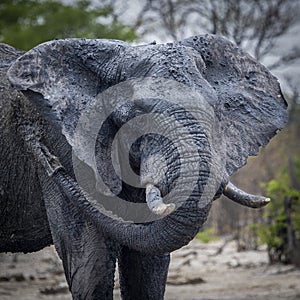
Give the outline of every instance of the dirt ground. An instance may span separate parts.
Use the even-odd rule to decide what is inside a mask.
[[[216,242],[205,244],[195,240],[185,247],[173,253],[165,296],[165,300],[175,300],[179,299],[188,300],[198,300],[202,299],[209,300],[224,300],[228,299],[235,300],[300,300],[300,270],[290,265],[278,265],[268,266],[267,252],[263,248],[258,251],[249,251],[237,252],[235,242],[222,239]],[[27,300],[70,300],[71,296],[65,281],[61,264],[53,247],[49,247],[39,252],[30,254],[0,254],[0,300],[20,299]],[[118,284],[116,284],[115,292],[115,299],[120,299]]]

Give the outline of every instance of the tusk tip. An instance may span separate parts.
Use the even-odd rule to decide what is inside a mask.
[[[169,214],[175,210],[176,206],[174,203],[165,204],[161,196],[159,189],[152,184],[147,184],[146,187],[146,201],[150,210],[155,214],[161,216],[165,216]]]
[[[156,214],[161,216],[165,216],[169,214],[174,211],[176,206],[175,205],[174,203],[167,204],[161,203],[163,204],[157,205],[154,209],[153,207],[152,212]]]
[[[271,201],[271,199],[269,198],[265,198],[263,201],[264,205],[266,205],[270,203]]]
[[[230,182],[229,182],[225,188],[223,194],[233,201],[242,205],[253,208],[260,208],[270,203],[271,199],[266,197],[249,194],[240,189],[235,186]]]

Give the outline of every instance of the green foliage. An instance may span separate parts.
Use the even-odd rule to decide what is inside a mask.
[[[269,181],[265,186],[267,195],[271,198],[271,202],[266,209],[265,216],[267,223],[265,224],[254,224],[253,227],[258,233],[260,243],[266,243],[268,247],[269,255],[271,262],[279,261],[288,262],[292,262],[293,252],[293,247],[300,239],[300,190],[297,184],[300,177],[300,162],[299,158],[294,158],[292,166],[284,172],[276,179]],[[290,227],[290,235],[288,232]]]
[[[120,23],[113,13],[111,6],[103,4],[101,8],[91,8],[91,4],[89,0],[77,1],[70,4],[64,4],[56,0],[1,0],[0,7],[0,42],[6,43],[20,49],[27,50],[42,42],[57,38],[77,37],[94,38],[101,38],[118,39],[131,41],[137,38],[133,29]]]
[[[204,243],[207,243],[218,240],[218,237],[216,236],[213,228],[209,228],[205,230],[200,232],[196,235],[196,239],[197,239]]]

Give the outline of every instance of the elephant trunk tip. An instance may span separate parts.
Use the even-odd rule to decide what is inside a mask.
[[[146,183],[146,201],[149,208],[154,214],[162,216],[165,216],[169,214],[174,211],[175,207],[176,207],[174,203],[165,204],[163,201],[160,190],[155,186],[152,184],[148,183],[147,185]]]
[[[244,206],[245,206],[253,208],[260,208],[265,206],[269,203],[270,203],[271,199],[263,196],[254,195],[247,193],[244,191],[238,188],[230,182],[229,182],[225,188],[223,192],[223,194],[233,201]]]

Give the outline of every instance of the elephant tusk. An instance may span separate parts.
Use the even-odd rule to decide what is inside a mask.
[[[238,188],[230,182],[229,182],[225,188],[223,192],[223,194],[229,198],[231,200],[244,206],[245,206],[253,208],[260,208],[266,205],[271,201],[270,198],[267,198],[263,196],[260,196],[249,194]]]
[[[171,213],[175,209],[175,205],[174,203],[166,204],[164,203],[159,189],[152,184],[147,184],[146,187],[146,201],[149,208],[153,213],[161,216],[165,216]]]

